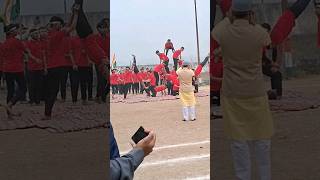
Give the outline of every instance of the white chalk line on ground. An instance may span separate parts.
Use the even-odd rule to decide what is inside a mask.
[[[156,151],[166,149],[175,148],[179,148],[181,147],[192,146],[205,144],[209,144],[210,142],[209,140],[205,140],[205,141],[196,142],[192,143],[185,143],[172,145],[168,145],[164,146],[156,147],[152,150]],[[129,149],[128,151],[120,152],[121,155],[123,155],[129,152]]]
[[[205,175],[207,176],[201,176],[189,178],[185,178],[184,180],[210,180],[210,175]]]
[[[152,166],[167,165],[176,164],[174,163],[188,162],[200,160],[209,158],[210,156],[210,154],[204,154],[202,155],[194,156],[190,156],[178,158],[164,160],[152,162],[148,162],[141,164],[140,168],[148,167]]]

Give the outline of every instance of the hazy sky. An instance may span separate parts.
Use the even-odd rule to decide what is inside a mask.
[[[152,64],[159,63],[159,60],[155,53],[156,50],[163,51],[166,40],[171,39],[174,44],[176,49],[184,45],[183,59],[189,61],[191,60],[196,61],[197,54],[196,43],[196,36],[194,12],[194,0],[111,0],[110,6],[111,32],[111,55],[116,54],[117,64],[120,65],[128,65],[132,59],[131,54],[135,54],[139,64]],[[209,26],[210,20],[210,0],[197,0],[199,30],[200,46],[200,53],[201,59],[205,57],[209,51],[210,46],[209,42],[210,34]],[[169,52],[169,58],[172,59],[172,54]]]

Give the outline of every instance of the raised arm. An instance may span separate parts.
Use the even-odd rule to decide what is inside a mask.
[[[72,10],[72,14],[70,19],[66,26],[65,26],[63,30],[67,33],[70,33],[75,30],[75,29],[77,25],[78,17],[79,15],[80,5],[76,4],[74,6],[73,4]]]
[[[293,5],[286,10],[284,12],[279,18],[277,21],[276,25],[274,27],[271,32],[271,37],[273,47],[274,46],[276,46],[282,43],[288,36],[292,31],[295,25],[295,21],[307,7],[311,0],[297,0]]]

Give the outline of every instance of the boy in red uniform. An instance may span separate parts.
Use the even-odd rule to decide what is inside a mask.
[[[140,83],[140,94],[143,94],[144,89],[145,89],[147,77],[147,72],[144,71],[144,67],[143,66],[140,70],[140,72],[138,72],[138,76]]]
[[[74,36],[70,38],[71,50],[72,54],[71,58],[74,58],[74,63],[73,69],[71,73],[71,87],[73,103],[74,102],[78,101],[77,100],[79,85],[80,85],[82,104],[85,105],[87,104],[88,96],[87,92],[89,84],[90,72],[89,60],[86,52],[84,48],[84,45],[81,39],[77,36]]]
[[[169,74],[165,74],[165,78],[166,84],[165,84],[167,88],[168,94],[168,95],[172,95],[173,93],[172,87],[173,89],[172,81],[172,77],[171,76],[173,75]],[[174,66],[173,69],[174,71]]]
[[[127,97],[128,91],[132,84],[132,72],[131,72],[129,67],[126,67],[126,69],[124,73],[123,74],[124,83],[123,87],[124,99],[128,98]]]
[[[139,79],[138,74],[133,71],[132,73],[132,77],[133,81],[132,90],[133,94],[138,94],[139,92]]]
[[[108,58],[110,54],[109,51],[109,26],[105,24],[103,20],[99,22],[96,27],[98,33],[96,34],[95,35],[95,41],[96,41],[98,46],[102,49]],[[99,65],[97,63],[95,66],[97,78],[97,91],[96,98],[99,99],[101,98],[103,102],[104,101],[105,103],[106,95],[106,91],[108,91],[107,86],[107,82],[101,69],[99,69]]]
[[[160,85],[159,84],[160,78],[160,74],[161,74],[163,69],[165,68],[164,64],[159,64],[155,66],[153,71],[154,75],[154,76],[156,79],[156,86]]]
[[[64,38],[61,45],[63,49],[61,49],[61,55],[64,54],[64,56],[62,66],[62,71],[60,85],[60,93],[62,102],[65,102],[67,93],[66,94],[67,87],[67,83],[68,79],[70,80],[71,84],[71,90],[72,98],[72,102],[75,103],[77,102],[77,99],[74,94],[75,88],[76,83],[77,85],[78,79],[78,78],[76,74],[77,68],[75,62],[75,58],[73,52],[72,42],[72,38],[68,36],[69,37]]]
[[[31,28],[30,33],[31,40],[26,43],[27,48],[29,49],[32,55],[30,56],[29,54],[28,66],[30,83],[29,88],[29,96],[30,102],[31,104],[36,103],[34,104],[39,105],[42,97],[43,86],[44,74],[44,65],[45,51],[43,42],[40,39],[40,34],[38,29],[32,29]]]
[[[11,24],[6,27],[6,38],[5,42],[1,46],[3,54],[2,59],[3,57],[3,72],[5,76],[6,80],[7,88],[7,105],[10,110],[19,100],[20,101],[24,97],[27,90],[24,72],[24,60],[23,62],[24,53],[26,49],[24,45],[20,40],[16,39],[16,36],[20,33],[18,33],[20,26],[17,24]],[[11,112],[9,109],[7,112],[9,118],[13,118]],[[16,92],[15,84],[19,85]]]
[[[120,95],[124,94],[124,86],[125,82],[124,79],[124,75],[122,71],[120,71],[118,75],[118,85],[119,93]]]
[[[172,74],[171,75],[171,76],[173,87],[172,89],[173,91],[172,95],[175,96],[177,96],[179,93],[179,89],[180,83],[178,78],[178,74],[177,76],[176,71],[173,71],[176,73]]]
[[[118,81],[119,75],[117,74],[115,69],[114,68],[111,72],[110,79],[110,84],[112,88],[112,95],[114,95],[118,93]]]
[[[159,57],[160,59],[160,63],[165,65],[166,72],[169,73],[169,66],[168,68],[169,62],[169,58],[163,53],[158,52],[160,51],[156,51],[156,53]]]
[[[61,46],[61,42],[64,42],[65,38],[72,32],[75,27],[77,23],[78,15],[77,8],[74,6],[73,14],[71,19],[71,23],[63,28],[62,27],[64,21],[60,18],[55,16],[50,19],[50,27],[48,35],[47,48],[47,56],[45,64],[46,64],[47,70],[45,98],[45,116],[42,120],[47,120],[51,119],[52,111],[54,105],[56,100],[59,89],[59,84],[62,78],[62,74],[64,73],[65,59],[65,51],[63,46]]]
[[[148,80],[150,83],[148,89],[146,90],[149,97],[150,95],[153,97],[156,97],[155,86],[156,88],[156,79],[154,75],[150,69],[148,72]],[[151,92],[151,94],[149,93]]]
[[[167,56],[168,55],[168,51],[171,50],[172,50],[173,54],[175,52],[173,44],[171,41],[171,39],[168,39],[166,43],[165,44],[164,52],[166,55]]]
[[[93,34],[93,30],[89,22],[88,21],[83,9],[83,0],[75,0],[75,7],[79,10],[77,23],[76,28],[78,34],[81,39],[83,39],[85,46],[86,50],[91,61],[92,61],[97,65],[99,70],[99,74],[103,75],[104,79],[109,79],[109,72],[110,64],[109,60],[110,54],[110,50],[108,36],[109,38],[109,23],[108,19],[104,19],[98,24],[99,30],[98,28],[99,32],[102,29],[106,30],[105,34],[106,42],[101,44],[97,41],[97,37]],[[102,45],[103,47],[100,46]]]
[[[181,49],[175,51],[173,54],[173,58],[175,70],[176,72],[177,70],[179,59],[181,59],[181,54],[184,50],[184,47],[179,48]]]

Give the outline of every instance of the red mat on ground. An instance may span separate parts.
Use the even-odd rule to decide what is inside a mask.
[[[175,100],[179,98],[179,96],[175,96],[167,95],[162,96],[161,93],[158,93],[157,97],[147,97],[145,94],[141,95],[134,95],[130,94],[128,95],[126,100],[123,99],[123,96],[119,95],[115,95],[110,101],[112,103],[122,103],[131,104],[145,102],[153,102],[162,101]],[[210,92],[208,91],[199,91],[199,93],[196,93],[196,97],[204,97],[209,96]]]
[[[274,111],[301,111],[310,109],[319,108],[320,106],[320,98],[318,97],[309,97],[300,92],[294,91],[287,91],[283,93],[285,94],[284,95],[281,100],[271,100],[269,101],[271,110]]]

